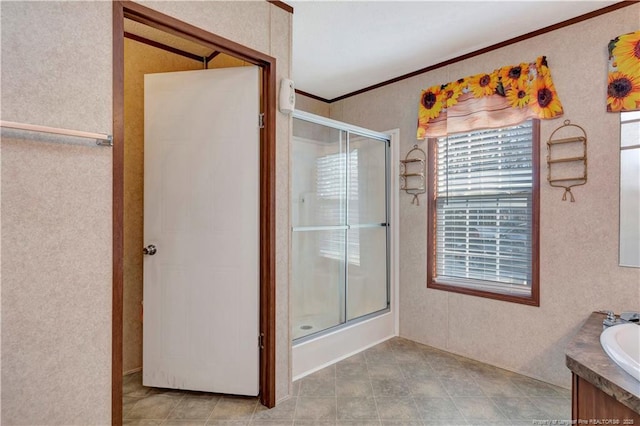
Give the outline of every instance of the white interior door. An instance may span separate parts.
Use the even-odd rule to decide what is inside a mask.
[[[259,388],[259,138],[259,67],[242,67],[145,75],[144,226],[144,244],[156,246],[156,253],[144,257],[143,383],[149,386],[257,396]]]

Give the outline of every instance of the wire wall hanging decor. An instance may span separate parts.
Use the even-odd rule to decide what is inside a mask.
[[[570,188],[586,184],[587,180],[587,135],[584,129],[580,126],[575,124],[571,124],[570,120],[565,120],[564,124],[555,129],[550,136],[547,145],[547,159],[548,169],[547,180],[552,187],[559,187],[564,189],[562,200],[566,202],[567,196],[567,192],[570,196],[570,202],[576,202]],[[554,136],[557,132],[567,130],[572,133],[579,132],[579,134],[568,137],[554,139]]]
[[[407,154],[404,160],[400,160],[400,189],[405,191],[408,194],[413,195],[412,204],[420,205],[418,196],[426,192],[426,154],[416,143],[411,150]]]

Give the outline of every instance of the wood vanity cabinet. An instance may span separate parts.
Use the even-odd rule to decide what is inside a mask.
[[[572,419],[576,420],[575,424],[598,425],[640,425],[640,414],[629,408],[605,393],[586,380],[574,373],[572,375]]]

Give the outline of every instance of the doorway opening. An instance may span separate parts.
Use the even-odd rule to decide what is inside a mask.
[[[263,125],[259,132],[258,165],[258,238],[259,336],[255,336],[255,346],[260,340],[258,377],[260,402],[267,407],[275,407],[275,148],[275,59],[246,47],[147,8],[130,2],[114,2],[113,52],[114,56],[113,105],[114,124],[113,181],[113,269],[112,424],[121,424],[123,412],[123,373],[139,370],[141,351],[137,349],[123,353],[125,339],[133,339],[134,345],[141,345],[142,306],[136,298],[141,298],[142,268],[142,201],[139,194],[131,194],[131,187],[141,186],[143,132],[141,123],[132,122],[130,110],[142,110],[142,74],[153,73],[235,67],[258,67],[259,82],[259,110],[263,117]],[[125,78],[125,72],[131,72],[131,66],[125,62],[125,53],[138,55],[136,68],[140,80]],[[131,92],[125,96],[125,85],[127,91],[138,91],[138,105],[131,104]],[[130,288],[132,282],[140,286],[138,290]]]

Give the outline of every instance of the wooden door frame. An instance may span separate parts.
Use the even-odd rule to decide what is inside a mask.
[[[275,407],[275,210],[275,206],[276,86],[276,59],[257,51],[130,1],[113,1],[113,237],[112,356],[112,425],[122,425],[123,345],[123,284],[124,232],[124,18],[129,18],[161,30],[190,40],[261,67],[262,76],[261,99],[261,110],[264,114],[264,127],[260,132],[260,285],[260,327],[262,342],[259,373],[260,402],[268,408]]]

